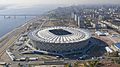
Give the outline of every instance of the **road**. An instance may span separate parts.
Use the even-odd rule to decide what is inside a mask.
[[[26,28],[31,24],[29,23],[35,22],[43,18],[42,16],[41,18],[33,19],[29,21],[23,25],[17,28],[10,32],[6,35],[5,35],[4,39],[5,37],[5,39],[1,41],[0,46],[0,60],[2,56],[9,47],[15,42],[22,32],[26,31]],[[2,57],[2,59],[3,59],[3,58]],[[5,57],[5,59],[6,59],[6,58]]]
[[[49,19],[45,17],[37,17],[39,18],[34,18],[28,21],[23,25],[6,34],[3,38],[2,36],[3,40],[1,38],[0,41],[0,61],[3,61],[8,63],[12,63],[11,66],[12,67],[17,67],[17,66],[19,62],[15,62],[10,59],[6,52],[6,51],[9,47],[13,45],[13,44],[20,36],[23,32],[27,31],[27,28],[33,23],[39,21],[43,19],[43,20],[45,21],[41,23],[40,21],[41,25],[38,27],[40,28],[49,20],[44,20],[45,19]],[[22,63],[21,61],[20,63]],[[24,62],[23,64],[25,64]],[[26,63],[27,63],[27,62],[26,61]]]

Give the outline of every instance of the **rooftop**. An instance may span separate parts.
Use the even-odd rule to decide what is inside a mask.
[[[50,28],[38,29],[36,30],[31,32],[29,35],[29,38],[34,40],[39,41],[53,43],[70,43],[82,41],[90,38],[91,36],[89,32],[83,29],[74,28],[68,27],[48,27]]]

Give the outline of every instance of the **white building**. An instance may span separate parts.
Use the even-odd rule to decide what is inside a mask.
[[[32,43],[33,43],[33,47],[42,51],[46,51],[52,53],[64,54],[73,53],[77,51],[81,51],[82,53],[82,49],[83,49],[88,46],[89,38],[90,40],[91,35],[88,31],[81,29],[76,28],[64,27],[52,27],[50,28],[40,29],[33,31],[29,33],[29,37]]]

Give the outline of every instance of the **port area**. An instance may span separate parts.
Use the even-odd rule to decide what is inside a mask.
[[[115,59],[113,58],[115,57],[111,58],[107,56],[106,55],[107,51],[106,51],[105,47],[109,47],[113,50],[111,47],[115,42],[119,42],[120,40],[119,34],[115,31],[111,29],[101,29],[99,30],[103,30],[109,33],[109,35],[103,36],[101,36],[96,34],[96,30],[95,28],[87,29],[92,33],[91,42],[90,46],[86,47],[86,48],[83,54],[82,54],[78,52],[75,53],[70,55],[66,55],[65,57],[61,57],[56,55],[50,55],[41,53],[37,53],[35,48],[31,47],[31,43],[29,42],[28,33],[33,30],[40,28],[50,27],[55,26],[64,26],[71,27],[75,27],[79,28],[78,27],[76,22],[70,19],[66,19],[62,20],[58,19],[50,19],[47,17],[38,17],[40,18],[36,18],[29,21],[25,24],[20,27],[17,28],[6,35],[1,39],[0,44],[0,61],[2,61],[8,63],[12,67],[24,66],[28,66],[29,67],[29,65],[32,66],[47,65],[62,65],[59,67],[65,67],[63,66],[70,64],[68,63],[72,63],[72,65],[79,64],[83,63],[82,64],[86,61],[95,60],[100,60],[102,64],[103,62],[106,63],[107,63],[108,59],[112,64],[111,59]],[[113,34],[117,34],[117,36],[113,36]]]

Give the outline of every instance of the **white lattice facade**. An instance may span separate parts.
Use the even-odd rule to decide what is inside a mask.
[[[82,50],[83,49],[86,47],[87,47],[89,40],[91,36],[90,33],[85,30],[76,28],[62,27],[51,27],[49,28],[41,29],[30,32],[29,37],[32,43],[33,43],[33,47],[35,47],[35,48],[40,50],[49,52],[53,53],[57,53],[62,54],[71,53]]]

